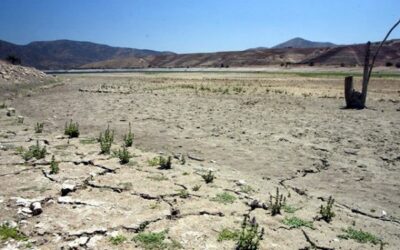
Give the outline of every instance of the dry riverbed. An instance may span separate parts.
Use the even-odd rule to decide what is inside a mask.
[[[265,233],[259,249],[399,249],[400,239],[400,78],[373,78],[369,88],[368,110],[343,110],[343,78],[335,76],[301,77],[275,73],[206,73],[140,73],[59,75],[51,86],[26,89],[18,95],[1,95],[7,106],[15,108],[15,113],[8,116],[6,107],[0,109],[0,199],[1,247],[28,249],[154,249],[234,249],[245,213],[255,218]],[[114,154],[101,154],[97,138],[108,126],[116,132],[111,151],[122,149],[123,136],[128,130],[129,122],[135,135],[133,146],[127,149],[132,156],[128,164],[121,164]],[[43,159],[23,159],[24,150],[37,143],[47,151]],[[319,217],[320,205],[326,206],[330,195],[335,199],[333,210],[335,215],[329,223]],[[287,199],[279,214],[272,216],[270,197],[274,198],[277,189]],[[63,136],[65,121],[79,122],[79,138]],[[159,156],[172,156],[172,169],[166,170],[154,166]],[[50,173],[52,155],[58,164],[59,173]],[[203,176],[211,171],[216,178],[207,184]],[[44,122],[43,133],[35,133],[36,122]]]

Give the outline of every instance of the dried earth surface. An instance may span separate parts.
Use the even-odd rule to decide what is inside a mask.
[[[0,109],[0,222],[16,229],[27,238],[23,240],[3,239],[0,246],[6,249],[158,249],[234,249],[236,240],[217,240],[224,229],[240,230],[244,214],[255,216],[260,226],[265,229],[264,239],[260,243],[260,249],[381,249],[397,249],[400,244],[400,79],[388,77],[372,79],[369,89],[368,110],[343,110],[343,78],[336,75],[295,76],[276,73],[205,72],[197,73],[152,73],[58,75],[55,81],[12,94],[2,91],[0,102],[15,109],[17,113],[7,116],[7,108]],[[133,156],[128,164],[120,164],[116,156],[100,154],[100,146],[96,139],[108,126],[116,132],[112,151],[120,149],[130,122],[135,135],[134,146],[127,149]],[[363,243],[341,237],[348,227],[370,233],[384,243]],[[44,159],[24,160],[20,151],[38,143],[46,148],[47,153]],[[270,195],[274,196],[277,188],[286,198],[286,205],[278,215],[271,216]],[[335,200],[333,210],[336,215],[330,223],[318,219],[320,206],[325,205],[331,195]],[[65,122],[72,120],[79,123],[80,138],[69,138],[63,135]],[[162,170],[150,162],[160,156],[173,156],[172,169]],[[162,242],[157,245],[147,245],[138,239],[147,233],[161,233]],[[284,222],[291,218],[298,218],[310,223],[297,228]],[[49,173],[52,155],[59,164],[59,174]],[[211,170],[217,179],[207,185],[202,177]],[[36,122],[44,122],[43,133],[35,133]],[[252,209],[255,199],[266,206]],[[37,202],[43,211],[36,211]],[[70,192],[64,190],[72,186]]]

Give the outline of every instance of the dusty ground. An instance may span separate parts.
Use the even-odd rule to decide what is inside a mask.
[[[37,88],[6,101],[7,105],[15,108],[17,114],[25,117],[23,124],[17,122],[17,116],[6,117],[6,109],[0,110],[0,180],[0,221],[17,221],[19,230],[29,237],[32,246],[42,249],[66,248],[76,246],[95,249],[140,249],[141,245],[130,239],[141,232],[159,232],[167,229],[167,242],[171,248],[180,246],[184,249],[233,249],[235,241],[217,241],[218,235],[224,228],[239,229],[244,214],[250,210],[247,204],[256,198],[267,203],[277,187],[287,198],[287,204],[298,209],[293,213],[282,211],[282,215],[270,216],[270,210],[259,208],[251,211],[265,232],[260,249],[313,249],[311,241],[320,247],[336,249],[379,249],[381,245],[341,239],[342,230],[349,227],[374,234],[384,242],[383,249],[398,249],[400,242],[400,78],[373,79],[369,88],[368,109],[360,111],[343,109],[343,78],[334,76],[300,77],[277,74],[220,72],[216,73],[151,73],[66,75],[58,77],[58,82],[50,87]],[[135,135],[134,148],[129,149],[135,156],[128,165],[120,165],[117,159],[99,154],[99,145],[83,143],[82,138],[94,138],[109,125],[116,133],[115,150],[120,147],[129,122]],[[47,142],[47,154],[45,160],[25,162],[16,152],[15,147],[34,145],[36,141]],[[162,170],[149,166],[147,161],[160,154],[166,155],[184,154],[187,160],[184,166],[175,158],[172,170]],[[321,204],[325,204],[329,196],[335,197],[334,211],[336,215],[330,224],[316,219]],[[43,212],[35,217],[23,212],[23,204],[15,197],[41,201]],[[79,122],[81,135],[77,140],[62,137],[65,122],[71,120]],[[314,223],[314,228],[291,228],[281,221],[294,216]],[[213,201],[213,197],[225,191],[236,197],[235,203],[226,205]],[[53,154],[60,163],[60,174],[49,175],[49,162]],[[64,182],[77,184],[77,190],[62,198],[60,191]],[[200,174],[211,168],[217,177],[213,184],[205,184]],[[119,245],[112,245],[109,238],[117,232],[128,240]],[[34,134],[34,123],[43,121],[45,125],[43,134]],[[26,242],[18,243],[7,241],[2,246],[26,246]],[[179,194],[183,188],[188,190],[190,196],[183,199]],[[237,185],[242,179],[253,191]],[[192,191],[194,185],[202,185],[199,191]],[[171,217],[171,211],[178,209],[179,214]],[[11,97],[2,93],[3,99]]]

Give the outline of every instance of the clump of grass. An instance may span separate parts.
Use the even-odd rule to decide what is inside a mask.
[[[294,213],[299,209],[295,207],[287,204],[286,203],[283,207],[284,212],[287,213]]]
[[[240,185],[240,190],[241,192],[249,194],[254,192],[254,189],[249,185],[242,185],[241,187]]]
[[[44,124],[43,122],[41,123],[37,122],[34,129],[35,129],[35,133],[42,133],[43,131]]]
[[[159,162],[160,157],[155,157],[151,159],[150,159],[147,161],[150,166],[158,166],[160,161]]]
[[[186,189],[180,189],[178,194],[180,198],[184,199],[189,198],[190,194],[189,193]]]
[[[270,194],[270,199],[269,206],[271,209],[271,215],[274,216],[278,214],[281,214],[281,208],[285,205],[286,201],[286,197],[279,193],[279,188],[276,188],[276,194],[274,197],[271,195]]]
[[[85,139],[81,139],[80,142],[80,143],[85,145],[89,144],[93,144],[97,143],[98,140],[95,138],[83,138]]]
[[[125,134],[123,138],[125,147],[131,147],[133,145],[134,135],[131,131],[131,123],[129,123],[129,129],[128,134]]]
[[[168,170],[172,168],[172,162],[171,164],[172,159],[171,155],[170,157],[169,155],[167,159],[161,156],[159,158],[159,169]]]
[[[307,227],[311,229],[314,229],[312,221],[306,221],[297,217],[293,216],[294,217],[285,217],[283,221],[283,225],[284,224],[290,227],[290,228],[294,228]]]
[[[191,189],[196,192],[200,190],[201,186],[202,185],[196,185]]]
[[[1,104],[0,105],[0,109],[4,109],[8,107],[7,106],[4,102]]]
[[[65,122],[64,134],[68,136],[70,137],[68,138],[74,138],[79,137],[80,132],[79,131],[79,124],[76,122],[75,124],[71,119],[69,123]]]
[[[211,201],[213,201],[218,202],[226,205],[227,204],[233,204],[236,199],[236,197],[226,192],[225,192],[217,194],[213,199],[212,197]]]
[[[217,241],[220,242],[230,240],[237,240],[239,238],[240,232],[237,230],[231,230],[227,228],[225,228],[220,232],[219,232]]]
[[[163,175],[160,175],[156,176],[149,176],[146,178],[156,181],[162,181],[169,180],[168,178]]]
[[[125,242],[128,239],[125,236],[121,235],[118,235],[110,237],[109,241],[114,245],[119,245]]]
[[[327,205],[325,206],[321,205],[319,213],[320,213],[322,219],[328,223],[330,223],[331,222],[333,217],[335,217],[335,213],[332,210],[333,205],[334,203],[334,199],[330,196],[327,202]]]
[[[120,161],[120,164],[125,164],[129,163],[130,158],[132,158],[132,156],[129,152],[125,146],[124,146],[122,150],[120,148],[117,153],[117,154]]]
[[[206,174],[201,175],[204,180],[206,184],[211,183],[214,181],[215,177],[212,171],[211,170]]]
[[[59,168],[58,164],[55,160],[55,156],[53,155],[51,160],[50,167],[50,174],[58,174],[59,172]]]
[[[100,132],[99,138],[101,153],[102,154],[110,154],[111,147],[114,140],[114,131],[111,131],[109,127],[109,125],[104,132],[104,134]]]
[[[30,146],[28,150],[27,151],[22,147],[18,148],[17,151],[18,152],[20,153],[25,161],[27,161],[33,158],[40,159],[44,158],[47,152],[46,147],[47,146],[40,147],[39,142],[38,140],[35,145]]]
[[[133,238],[134,241],[139,244],[139,246],[145,249],[145,250],[168,249],[179,249],[183,247],[177,242],[173,240],[169,243],[165,242],[167,231],[163,231],[161,232],[141,232]]]
[[[9,225],[5,223],[6,224],[1,225],[0,228],[0,239],[3,241],[10,240],[8,239],[13,239],[19,241],[26,241],[27,239],[27,237],[17,230],[17,228],[9,226]]]
[[[245,215],[244,219],[242,223],[242,229],[239,235],[236,245],[236,250],[255,250],[259,249],[259,244],[262,239],[263,239],[264,233],[264,228],[261,228],[261,230],[259,230],[259,226],[254,216],[251,220],[249,215]]]
[[[353,228],[349,227],[347,229],[343,229],[344,235],[339,235],[338,237],[342,239],[352,239],[360,243],[371,243],[375,245],[381,243],[382,245],[382,240],[376,236],[372,234],[361,230],[357,230]]]

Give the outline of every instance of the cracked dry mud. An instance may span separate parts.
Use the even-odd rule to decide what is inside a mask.
[[[351,227],[372,233],[384,241],[383,249],[398,249],[400,242],[400,184],[399,180],[400,154],[400,109],[399,97],[400,81],[395,79],[378,79],[371,82],[368,102],[370,109],[356,111],[340,109],[342,102],[342,78],[305,78],[253,73],[174,73],[152,74],[137,73],[129,74],[67,75],[58,77],[58,83],[52,87],[32,89],[28,96],[22,95],[6,102],[16,109],[16,113],[25,117],[23,124],[18,123],[16,116],[6,116],[6,109],[0,109],[0,222],[14,221],[30,242],[2,241],[0,246],[5,248],[68,249],[141,249],[141,245],[130,239],[142,232],[159,232],[167,230],[166,241],[179,243],[182,249],[234,249],[235,241],[218,241],[218,235],[224,228],[239,229],[245,213],[250,213],[265,230],[265,236],[260,245],[260,249],[367,249],[378,249],[382,246],[338,238],[344,228]],[[129,164],[121,165],[117,158],[99,154],[100,148],[96,141],[84,139],[96,138],[108,125],[116,132],[113,150],[118,149],[122,143],[122,135],[127,131],[129,121],[135,134],[134,147],[128,149],[133,156]],[[287,204],[299,209],[292,213],[282,211],[282,215],[271,216],[269,209],[258,208],[251,210],[249,205],[254,199],[268,204],[270,193],[274,194],[277,187],[287,198]],[[37,140],[48,149],[45,159],[25,161],[16,152],[17,147],[35,145]],[[161,170],[148,164],[148,160],[160,155],[178,155],[186,155],[185,165],[174,157],[172,170]],[[315,219],[321,206],[331,194],[335,199],[334,211],[336,215],[330,223]],[[65,121],[79,121],[81,136],[70,140],[62,135]],[[313,222],[314,228],[290,228],[281,222],[292,215]],[[232,195],[237,199],[231,204],[218,203],[213,198],[224,192]],[[43,210],[41,214],[33,216],[26,205],[39,200]],[[214,171],[216,178],[213,183],[206,184],[201,176],[210,169]],[[117,232],[128,239],[119,245],[113,245],[109,238]],[[60,167],[59,174],[50,174],[50,162],[53,154]],[[76,189],[62,196],[61,190],[64,183],[75,185]],[[45,124],[43,133],[35,134],[34,125],[42,120]],[[186,190],[190,196],[184,197],[181,190]],[[202,185],[198,191],[192,191],[196,185]]]

